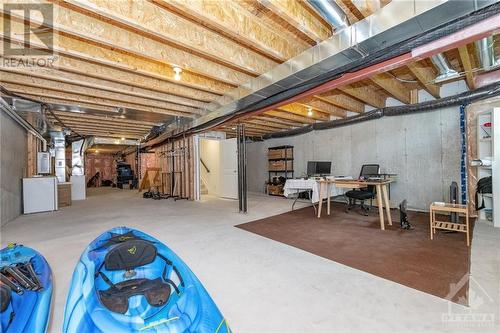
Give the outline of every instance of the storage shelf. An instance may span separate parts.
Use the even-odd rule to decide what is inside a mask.
[[[275,170],[270,170],[267,172],[272,173],[283,173],[287,172],[291,173],[295,171],[293,170],[279,170],[273,171]]]
[[[452,231],[463,232],[467,232],[467,226],[466,224],[462,224],[449,222],[439,221],[435,221],[433,225],[434,228],[439,229]]]
[[[293,148],[293,146],[287,145],[282,145],[284,146],[269,147],[268,150],[276,150],[289,148]]]
[[[268,159],[268,161],[292,161],[295,159],[291,158],[272,158]]]

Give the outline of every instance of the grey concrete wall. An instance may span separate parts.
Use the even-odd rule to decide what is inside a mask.
[[[1,162],[0,167],[0,196],[1,200],[0,211],[1,226],[15,218],[22,213],[22,177],[24,177],[27,158],[27,132],[7,115],[3,112],[0,112],[0,158]]]
[[[432,201],[448,200],[450,182],[457,181],[460,185],[460,152],[459,107],[451,107],[432,112],[394,117],[387,117],[350,126],[312,132],[302,135],[248,144],[248,182],[250,191],[263,192],[265,182],[268,178],[267,167],[267,148],[285,144],[294,146],[294,177],[305,176],[308,161],[332,161],[332,171],[334,175],[358,176],[362,165],[368,163],[380,163],[382,173],[398,173],[397,182],[391,185],[391,202],[398,202],[406,198],[410,207],[414,209],[426,210]],[[443,86],[441,93],[443,97],[453,95],[466,89],[462,81]],[[419,94],[420,102],[433,98],[422,90]],[[387,105],[396,105],[400,102],[389,99]]]

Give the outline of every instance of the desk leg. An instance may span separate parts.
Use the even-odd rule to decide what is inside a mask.
[[[430,239],[433,240],[433,223],[434,225],[433,216],[433,212],[431,208],[429,215],[430,213]]]
[[[387,186],[385,184],[381,186],[383,193],[384,204],[389,225],[392,225],[392,221],[390,209],[390,202],[388,197]]]
[[[379,215],[381,230],[385,230],[384,220],[383,203],[382,196],[382,192],[381,185],[376,185],[377,197],[377,202],[379,213]]]
[[[326,194],[327,200],[327,215],[330,215],[330,205],[331,205],[330,201],[331,197],[330,199],[331,190],[330,192],[331,188],[331,184],[327,183],[326,186],[327,196]]]
[[[318,213],[317,217],[320,218],[321,216],[322,205],[323,197],[322,195],[323,191],[322,192],[323,187],[323,183],[320,183],[319,192],[319,196],[318,209]]]
[[[312,190],[309,190],[308,195],[309,193],[309,198],[311,202],[312,206],[314,209],[315,215],[317,212],[317,210],[312,198]]]

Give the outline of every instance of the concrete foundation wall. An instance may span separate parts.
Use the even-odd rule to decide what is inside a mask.
[[[22,213],[22,178],[24,177],[27,160],[27,132],[6,114],[0,111],[0,139],[1,137],[0,152],[1,165],[0,174],[0,191],[1,202],[0,207],[1,211],[0,216],[2,226],[18,216]]]
[[[391,185],[391,201],[396,203],[406,198],[411,209],[427,210],[430,202],[448,200],[450,182],[455,181],[460,184],[460,145],[459,106],[426,113],[393,117],[386,117],[349,126],[320,131],[315,131],[302,135],[248,144],[248,178],[249,190],[261,192],[268,177],[267,147],[286,145],[294,145],[294,177],[305,176],[308,161],[332,161],[332,174],[358,177],[362,164],[379,163],[382,173],[398,173],[398,180]],[[442,87],[442,97],[453,95],[466,89],[462,80]],[[422,90],[419,97],[420,102],[433,98]],[[387,105],[399,105],[397,101],[389,99]]]

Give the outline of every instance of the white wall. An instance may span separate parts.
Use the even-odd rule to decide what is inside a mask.
[[[220,166],[220,141],[216,140],[200,138],[200,156],[203,161],[210,171],[208,174],[200,162],[200,172],[207,182],[207,186],[209,194],[215,195],[219,195],[219,188]]]
[[[426,210],[432,201],[448,200],[450,182],[455,181],[460,184],[460,153],[459,106],[425,113],[393,117],[386,117],[349,126],[307,133],[302,135],[248,144],[248,190],[262,192],[264,188],[264,182],[268,179],[267,166],[267,148],[279,145],[294,145],[294,176],[299,177],[305,174],[308,160],[332,161],[332,172],[336,175],[349,175],[357,177],[363,163],[380,163],[382,173],[398,173],[398,181],[391,185],[391,201],[398,202],[406,198],[410,208]],[[453,95],[466,90],[464,82],[460,81],[442,86],[441,94],[443,97]],[[422,90],[419,94],[419,101],[433,99],[428,93]],[[398,105],[398,101],[388,99],[387,106]]]

